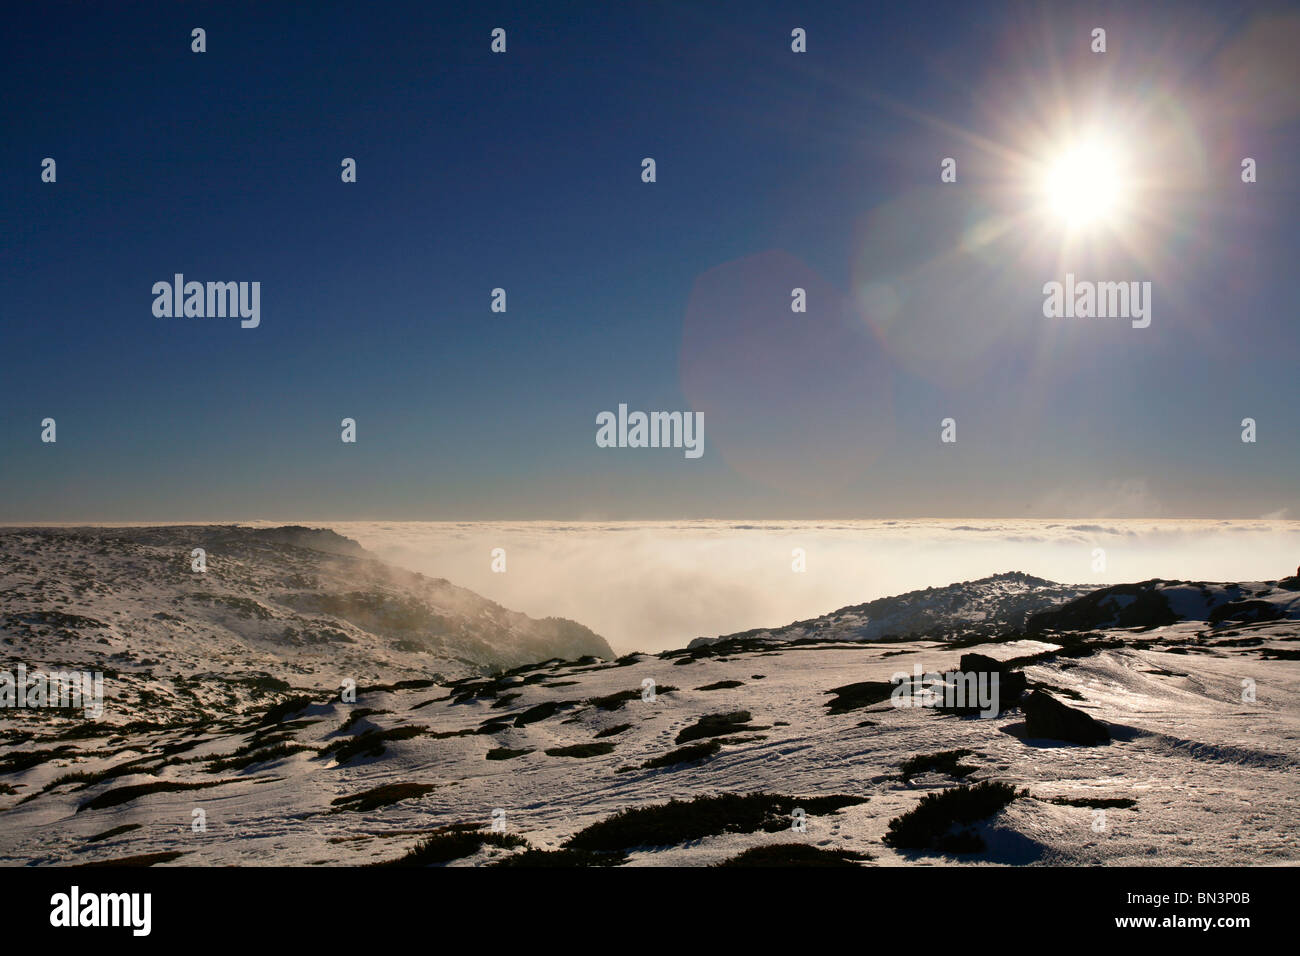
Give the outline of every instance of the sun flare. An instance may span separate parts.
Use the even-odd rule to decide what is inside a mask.
[[[1102,138],[1090,138],[1070,144],[1046,165],[1041,185],[1045,205],[1052,216],[1070,228],[1077,229],[1102,225],[1114,226],[1124,213],[1128,197],[1124,156],[1114,144]]]

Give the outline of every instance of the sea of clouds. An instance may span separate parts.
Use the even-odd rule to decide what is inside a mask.
[[[1004,571],[1022,571],[1063,583],[1101,585],[1156,577],[1216,581],[1271,580],[1294,573],[1300,563],[1300,520],[1105,520],[1089,521],[919,521],[439,522],[343,522],[327,524],[387,561],[467,587],[510,608],[536,616],[561,616],[577,620],[603,635],[618,653],[679,648],[692,638],[781,625],[884,596],[973,579]],[[492,572],[492,550],[505,549],[506,572]],[[795,547],[806,552],[806,572],[791,571]],[[1093,571],[1097,548],[1105,551],[1105,571]],[[323,525],[320,521],[259,523]]]

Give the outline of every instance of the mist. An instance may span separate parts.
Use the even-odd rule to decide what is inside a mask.
[[[682,646],[692,638],[787,624],[876,598],[1016,570],[1064,583],[1100,585],[1157,578],[1217,581],[1272,580],[1294,573],[1300,561],[1300,521],[1110,520],[1101,521],[710,521],[643,523],[520,522],[514,523],[342,522],[329,525],[387,561],[467,587],[510,608],[536,616],[563,616],[579,621],[602,635],[617,652],[656,651]],[[492,571],[492,551],[505,549],[505,572]],[[792,571],[796,547],[804,550],[806,571]]]

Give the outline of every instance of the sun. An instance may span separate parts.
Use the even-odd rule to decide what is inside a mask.
[[[1115,226],[1125,213],[1128,199],[1127,169],[1124,154],[1113,142],[1098,136],[1091,136],[1068,144],[1045,165],[1040,186],[1045,207],[1051,216],[1070,230],[1088,229],[1100,226]]]

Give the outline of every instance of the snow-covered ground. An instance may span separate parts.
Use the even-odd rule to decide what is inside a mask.
[[[1291,581],[1207,586],[1156,582],[1144,588],[1185,621],[1064,631],[1038,626],[1031,635],[976,636],[967,647],[934,640],[785,641],[746,637],[658,655],[594,656],[522,666],[496,678],[444,676],[359,692],[344,703],[329,667],[289,676],[292,687],[193,724],[179,712],[154,725],[108,727],[6,716],[0,762],[0,863],[64,864],[152,856],[158,863],[351,865],[394,860],[439,827],[489,828],[503,810],[506,831],[545,851],[624,809],[724,793],[769,793],[802,799],[843,794],[864,802],[807,816],[806,830],[714,831],[656,846],[627,846],[625,866],[715,864],[762,844],[798,843],[865,854],[876,864],[1294,864],[1300,861],[1296,814],[1300,734],[1299,589]],[[971,651],[1012,663],[1037,688],[1107,724],[1112,740],[1096,747],[1027,737],[1018,709],[988,720],[878,702],[847,709],[831,708],[831,689],[914,671],[951,671]],[[971,855],[892,849],[882,842],[891,821],[915,808],[925,794],[987,779],[1028,790],[978,826],[987,848]],[[246,645],[226,646],[231,632],[203,625],[181,642],[174,660],[160,638],[148,650],[204,693],[218,684],[204,673],[232,669]],[[964,777],[939,769],[903,775],[908,758],[963,749]],[[1122,594],[1074,602],[1052,612],[1092,619],[1128,606]],[[519,853],[519,848],[488,846],[454,858],[450,865],[483,865]],[[646,767],[680,747],[714,740],[719,746],[686,763]],[[706,716],[732,714],[731,723],[691,740],[677,738]],[[10,654],[25,659],[28,632],[6,625]],[[111,624],[109,639],[124,643],[140,609]],[[365,794],[379,806],[351,810],[349,800]],[[87,572],[86,601],[102,578]],[[311,698],[268,709],[300,693]],[[1118,799],[1132,806],[1088,806]]]
[[[156,528],[0,529],[0,645],[11,665],[104,670],[107,722],[121,724],[140,720],[164,723],[228,715],[273,703],[289,686],[337,686],[342,679],[371,683],[437,675],[454,678],[553,656],[613,655],[607,643],[583,625],[557,618],[535,619],[507,609],[459,586],[384,564],[351,541],[328,531],[301,528],[253,529],[223,525]],[[195,571],[195,549],[201,549],[204,571]]]

